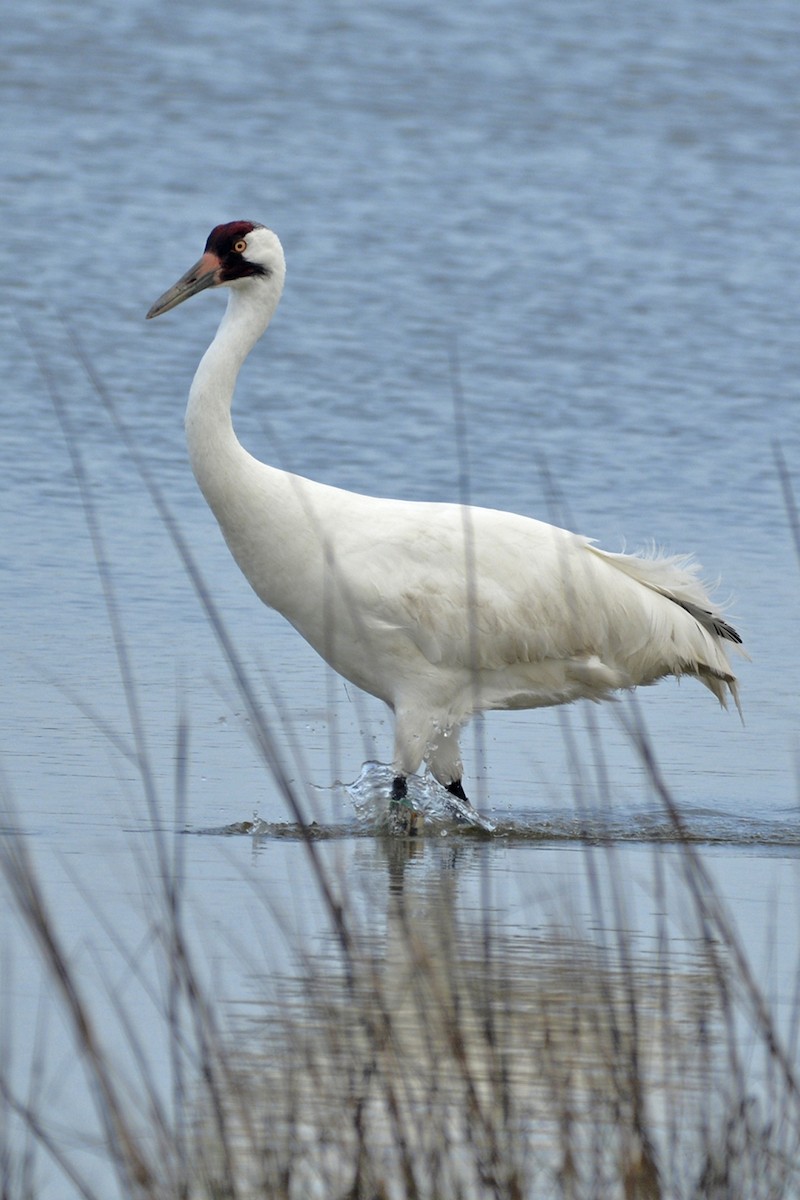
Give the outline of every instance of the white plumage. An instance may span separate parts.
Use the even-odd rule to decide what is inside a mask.
[[[192,382],[186,416],[187,441],[193,470],[237,563],[263,602],[283,614],[337,672],[387,703],[395,715],[395,799],[405,794],[405,778],[426,762],[438,781],[463,798],[458,732],[476,710],[544,707],[583,698],[598,700],[619,689],[652,682],[667,675],[697,677],[725,704],[728,692],[739,702],[725,646],[741,641],[714,606],[699,580],[698,569],[688,558],[610,554],[595,547],[589,539],[536,520],[501,511],[450,504],[406,502],[369,497],[326,486],[260,463],[239,444],[231,422],[231,403],[239,368],[275,313],[285,281],[284,255],[277,235],[257,223],[235,222],[213,229],[201,260],[154,304],[147,316],[159,315],[206,287],[228,285],[228,308]]]

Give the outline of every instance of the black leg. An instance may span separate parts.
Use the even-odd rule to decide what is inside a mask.
[[[392,785],[391,799],[395,802],[399,801],[405,798],[407,794],[407,787],[406,776],[399,775],[394,778]]]
[[[389,811],[390,829],[395,834],[407,837],[416,837],[418,830],[418,814],[407,799],[407,785],[406,776],[398,775],[393,779]]]
[[[455,780],[446,785],[446,790],[462,801],[468,804],[470,803],[463,789],[461,780]]]

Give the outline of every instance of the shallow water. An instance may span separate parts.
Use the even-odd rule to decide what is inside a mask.
[[[9,262],[0,330],[5,362],[0,424],[3,589],[2,769],[70,948],[103,964],[92,985],[116,1053],[129,1057],[106,992],[136,991],[114,941],[137,945],[158,871],[145,849],[156,826],[212,835],[181,839],[211,977],[231,1001],[242,997],[241,942],[264,938],[277,971],[294,937],[311,946],[325,922],[292,814],[248,736],[249,725],[205,617],[119,434],[75,357],[73,330],[113,397],[189,542],[276,729],[281,766],[357,894],[371,897],[386,873],[385,850],[347,791],[365,762],[388,760],[392,729],[383,708],[332,678],[296,634],[256,601],[233,565],[187,467],[180,418],[192,373],[222,309],[213,296],[145,325],[146,308],[196,257],[212,224],[245,215],[277,229],[290,263],[287,290],[274,326],[241,377],[236,426],[252,452],[324,481],[378,494],[437,499],[459,496],[451,359],[456,348],[467,423],[469,495],[474,501],[567,522],[614,550],[648,542],[695,553],[727,598],[753,661],[739,664],[745,725],[691,681],[641,693],[633,715],[646,725],[663,779],[778,996],[793,997],[798,836],[796,628],[798,572],[773,450],[798,480],[800,168],[797,157],[800,16],[794,2],[617,7],[510,0],[433,10],[406,3],[209,6],[92,0],[75,12],[52,0],[34,0],[2,34],[6,246]],[[655,783],[625,729],[626,706],[487,716],[466,740],[467,792],[496,831],[487,842],[431,820],[412,861],[433,873],[452,866],[468,906],[490,881],[502,930],[535,920],[516,892],[541,886],[569,899],[589,844],[611,841],[632,871],[680,852]],[[137,750],[86,515],[50,391],[56,387],[81,452],[135,682],[143,738]],[[1,990],[24,1079],[41,996],[49,994],[8,908],[0,918],[9,964]],[[79,1094],[59,1021],[49,1018],[55,1096]],[[250,913],[253,886],[293,915],[286,935]],[[136,759],[146,755],[158,795],[157,812],[146,808]],[[176,800],[176,754],[187,731],[185,805]]]
[[[521,910],[506,896],[493,898],[491,943],[485,941],[487,913],[462,885],[479,865],[482,852],[459,854],[393,840],[387,844],[388,897],[381,903],[371,891],[372,916],[363,931],[354,979],[332,946],[286,976],[257,980],[257,993],[239,1004],[233,1055],[241,1095],[229,1106],[237,1143],[259,1149],[244,1153],[244,1163],[283,1162],[292,1196],[348,1194],[360,1135],[367,1160],[389,1176],[388,1195],[404,1195],[398,1122],[416,1167],[420,1196],[519,1194],[497,1180],[519,1168],[524,1195],[559,1194],[569,1145],[575,1175],[573,1195],[623,1196],[615,1168],[632,1150],[625,1133],[637,1081],[643,1089],[649,1134],[657,1151],[664,1196],[709,1194],[695,1187],[715,1154],[742,1137],[745,1125],[755,1137],[767,1112],[779,1126],[788,1113],[777,1104],[776,1074],[765,1088],[758,1046],[746,1050],[747,1095],[744,1120],[731,1102],[729,1059],[735,1040],[725,1019],[727,974],[715,967],[699,928],[687,920],[667,928],[665,909],[674,907],[672,863],[660,861],[663,878],[643,887],[641,855],[598,853],[591,864],[557,855],[550,877],[547,851],[541,856],[542,882],[528,888]],[[725,1195],[796,1194],[774,1186],[782,1168],[756,1149],[739,1157],[737,1185]],[[632,887],[607,886],[619,870],[630,870]],[[569,898],[553,890],[554,879],[570,885]],[[213,1143],[213,1120],[207,1111],[204,1134]],[[500,1151],[489,1170],[493,1145]]]

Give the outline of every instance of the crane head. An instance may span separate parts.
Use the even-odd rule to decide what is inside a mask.
[[[277,236],[262,225],[248,221],[235,221],[216,226],[208,237],[203,255],[180,279],[153,304],[147,314],[148,319],[161,315],[206,288],[237,284],[240,280],[261,276],[270,276],[278,269],[283,270],[283,254]]]

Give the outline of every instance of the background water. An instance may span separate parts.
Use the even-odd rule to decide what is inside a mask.
[[[242,653],[276,685],[302,754],[292,773],[313,788],[321,821],[352,823],[352,803],[335,781],[355,779],[365,758],[389,759],[391,736],[385,713],[333,678],[291,630],[259,604],[232,563],[191,476],[183,447],[182,412],[193,370],[220,317],[221,301],[207,296],[151,325],[142,319],[151,302],[197,257],[213,224],[242,216],[270,224],[283,239],[290,273],[278,317],[241,377],[234,415],[241,440],[257,455],[326,482],[383,495],[444,500],[460,494],[450,359],[456,346],[466,409],[470,498],[477,502],[565,521],[612,550],[655,542],[695,553],[726,596],[753,662],[740,664],[744,727],[693,682],[662,684],[640,700],[673,793],[706,833],[729,844],[714,861],[734,903],[762,867],[780,894],[743,901],[740,916],[756,932],[766,918],[758,903],[793,920],[797,891],[797,567],[773,451],[778,445],[796,481],[799,458],[800,13],[793,0],[722,5],[499,0],[433,7],[406,0],[160,5],[151,0],[71,6],[32,0],[1,33],[4,134],[4,383],[0,417],[3,768],[73,945],[104,939],[88,921],[82,889],[124,930],[141,883],[131,860],[131,831],[149,828],[134,770],[100,726],[127,731],[124,695],[79,491],[40,363],[51,373],[81,445],[142,700],[148,750],[164,798],[171,798],[177,723],[185,712],[191,734],[188,825],[195,830],[287,814],[249,743],[209,628],[127,451],[75,358],[69,328],[77,333],[183,528]],[[560,829],[597,794],[591,769],[576,783],[559,713],[487,717],[481,753],[467,746],[468,789],[504,820]],[[196,839],[186,853],[217,921],[240,922],[247,872],[309,904],[302,868],[286,845]],[[644,773],[609,707],[595,714],[612,787],[614,827],[636,829],[655,805]],[[505,922],[527,920],[520,881],[545,867],[541,848],[487,851]],[[38,995],[34,966],[19,949],[11,997]],[[379,871],[361,841],[342,839],[338,854]],[[580,746],[592,746],[581,707],[568,718]],[[16,1015],[16,1039],[30,1041],[25,1015]]]

